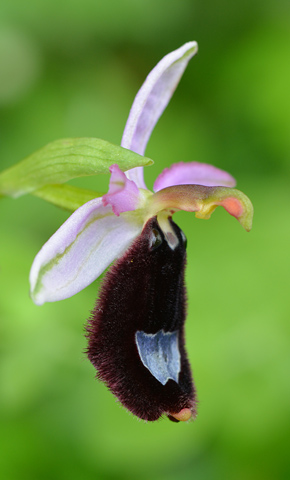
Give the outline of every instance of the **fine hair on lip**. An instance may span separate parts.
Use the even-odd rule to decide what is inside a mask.
[[[186,408],[191,412],[191,416],[195,416],[195,407],[196,403],[195,390],[185,349],[184,336],[184,324],[186,313],[186,298],[184,282],[184,271],[186,259],[186,251],[184,235],[176,224],[170,219],[171,227],[178,239],[178,246],[173,250],[168,244],[163,232],[158,223],[157,218],[153,217],[147,222],[141,234],[119,260],[108,271],[101,289],[100,295],[87,326],[88,346],[87,353],[90,360],[97,370],[97,377],[102,380],[125,407],[139,417],[145,420],[153,421],[165,414],[173,421],[180,421],[177,414]],[[136,335],[138,331],[148,335],[156,335],[159,331],[175,333],[178,340],[178,351],[180,355],[180,366],[176,380],[171,378],[163,385],[148,369],[141,360],[136,342]],[[152,243],[152,233],[154,229],[158,245]]]

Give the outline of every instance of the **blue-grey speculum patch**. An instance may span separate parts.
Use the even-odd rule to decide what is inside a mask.
[[[170,378],[171,379],[178,383],[179,375],[181,368],[180,354],[178,346],[178,332],[165,332],[162,329],[155,334],[148,334],[142,331],[137,331],[135,335],[137,346],[140,358],[143,364],[158,381],[164,386]]]

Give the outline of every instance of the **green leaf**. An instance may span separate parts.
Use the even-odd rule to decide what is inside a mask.
[[[69,138],[55,141],[49,144],[10,168],[0,173],[0,195],[7,195],[16,198],[24,194],[29,193],[46,185],[59,184],[64,183],[72,179],[77,177],[108,173],[111,165],[117,163],[122,171],[125,171],[138,166],[145,166],[153,164],[153,161],[134,152],[100,139],[92,138]]]
[[[55,185],[48,185],[32,192],[32,194],[55,205],[56,206],[72,212],[81,206],[94,198],[99,197],[103,195],[103,193],[93,191],[93,190],[84,189],[74,186],[66,184],[57,184]]]

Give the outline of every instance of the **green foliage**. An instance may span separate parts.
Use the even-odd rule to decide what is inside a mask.
[[[67,219],[67,213],[29,195],[15,201],[5,197],[0,204],[0,393],[0,477],[6,480],[97,480],[218,480],[222,479],[283,480],[290,477],[289,306],[289,140],[289,2],[282,0],[275,2],[257,0],[223,1],[182,0],[178,2],[148,0],[60,2],[3,1],[0,34],[5,46],[0,51],[0,92],[1,114],[0,171],[9,167],[55,138],[94,136],[119,144],[133,98],[148,72],[164,54],[191,39],[199,41],[199,54],[190,64],[170,104],[153,133],[146,154],[155,159],[155,165],[144,170],[149,189],[158,172],[173,162],[194,160],[211,163],[232,173],[238,180],[238,187],[250,197],[256,210],[253,230],[248,235],[220,208],[209,221],[200,221],[189,213],[176,214],[175,220],[188,237],[187,285],[188,295],[187,346],[199,396],[199,414],[194,424],[174,424],[165,420],[152,425],[139,422],[119,406],[105,387],[94,379],[95,372],[85,357],[84,323],[93,307],[99,283],[95,283],[71,299],[37,308],[28,296],[28,274],[33,258],[45,241]],[[74,180],[73,186],[107,192],[108,176],[93,176]]]
[[[104,195],[100,192],[96,192],[92,190],[84,189],[72,185],[64,184],[60,184],[58,185],[49,185],[45,186],[40,189],[36,190],[32,193],[36,196],[59,207],[72,212],[74,211],[82,205],[95,198]]]
[[[39,150],[20,162],[1,173],[0,174],[0,194],[10,196],[16,198],[26,193],[30,193],[47,185],[60,184],[81,176],[90,176],[100,174],[109,173],[109,168],[113,163],[118,163],[120,169],[124,171],[137,166],[144,166],[152,164],[152,160],[148,159],[122,147],[111,144],[104,140],[93,138],[69,138],[54,141]],[[58,195],[61,196],[61,191],[58,191]],[[53,189],[49,192],[52,196]],[[72,196],[74,191],[69,192]],[[45,198],[44,194],[41,198]]]

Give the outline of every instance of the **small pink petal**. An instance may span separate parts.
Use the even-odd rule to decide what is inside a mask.
[[[165,168],[157,178],[154,184],[154,191],[156,192],[164,188],[176,185],[193,184],[207,186],[219,186],[234,187],[236,183],[235,179],[230,174],[225,171],[205,163],[193,162],[186,163],[180,162],[170,166],[169,168]]]
[[[111,205],[114,213],[118,216],[123,212],[132,211],[136,209],[140,201],[140,193],[138,188],[134,181],[128,179],[126,175],[120,169],[117,164],[110,166],[111,177],[110,180],[109,189],[108,193],[104,195],[102,200],[104,206]]]

